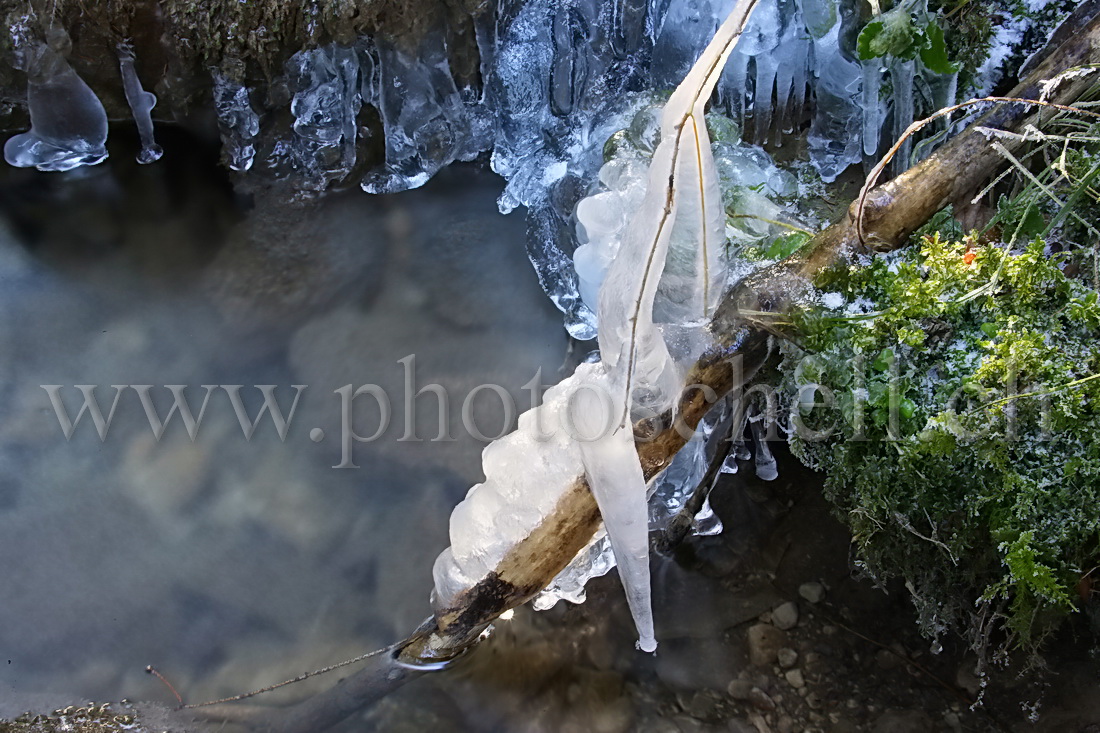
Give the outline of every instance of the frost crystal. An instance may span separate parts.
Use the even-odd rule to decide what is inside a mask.
[[[31,130],[8,139],[4,146],[4,157],[8,164],[19,167],[34,167],[43,171],[64,171],[80,166],[97,164],[106,159],[107,117],[102,105],[94,93],[69,65],[62,51],[68,51],[69,40],[62,32],[51,32],[50,45],[31,41],[18,50],[19,61],[28,78],[28,104],[31,120]]]

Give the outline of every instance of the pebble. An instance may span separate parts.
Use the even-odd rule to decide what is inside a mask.
[[[959,667],[956,674],[956,684],[961,688],[967,691],[972,698],[977,696],[981,688],[981,682],[975,671],[975,664],[972,658],[963,662]]]
[[[748,629],[748,638],[749,654],[751,663],[758,666],[770,666],[776,662],[778,650],[786,646],[788,639],[786,632],[769,624],[755,624]]]
[[[794,666],[798,658],[798,653],[793,649],[784,647],[778,650],[777,655],[777,659],[780,667],[786,669]]]
[[[803,599],[812,604],[816,604],[822,601],[825,595],[825,588],[820,582],[813,581],[801,584],[798,590],[799,594]]]
[[[768,694],[759,688],[755,688],[750,692],[749,701],[756,709],[766,712],[770,712],[776,710],[776,704]]]
[[[727,688],[728,693],[734,700],[743,701],[748,701],[750,698],[750,694],[754,687],[752,681],[738,679],[730,682]]]
[[[772,622],[775,627],[785,631],[793,628],[797,625],[799,618],[799,610],[797,605],[794,601],[789,601],[778,606],[772,612]]]
[[[801,689],[806,686],[802,671],[796,668],[787,671],[784,676],[789,684],[796,689]]]

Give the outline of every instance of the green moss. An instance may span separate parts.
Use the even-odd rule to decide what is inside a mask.
[[[976,237],[950,240],[926,234],[917,248],[829,273],[820,281],[824,303],[798,313],[802,349],[788,344],[781,371],[790,395],[809,382],[833,396],[823,404],[800,403],[795,409],[803,425],[828,433],[824,439],[805,430],[791,433],[791,449],[808,465],[826,471],[826,494],[852,530],[861,555],[872,574],[904,577],[915,598],[926,630],[933,636],[951,630],[968,633],[976,644],[987,635],[990,611],[1004,612],[1002,646],[1035,650],[1047,632],[1074,610],[1077,583],[1100,559],[1100,373],[1100,308],[1096,292],[1063,271],[1064,257],[1051,254],[1039,238],[1019,248],[980,243]]]

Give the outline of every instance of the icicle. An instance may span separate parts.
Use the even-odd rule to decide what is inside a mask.
[[[893,90],[893,140],[899,140],[914,118],[914,86],[915,60],[894,60],[890,66],[890,73]],[[895,174],[899,174],[909,167],[912,149],[912,139],[904,141],[893,161],[892,166]]]
[[[765,52],[755,56],[756,64],[756,75],[754,89],[754,109],[753,113],[755,130],[754,140],[760,143],[766,143],[772,126],[773,106],[772,98],[776,87],[776,78],[778,71],[778,61],[772,53]]]
[[[739,127],[743,130],[746,110],[746,96],[747,75],[750,57],[736,47],[732,54],[720,81],[720,90],[725,101],[731,118],[738,123]]]
[[[863,112],[862,123],[863,149],[864,155],[877,160],[880,136],[885,115],[885,103],[881,98],[882,67],[879,59],[862,60],[862,108]]]
[[[579,442],[588,482],[599,507],[612,547],[621,580],[639,637],[638,645],[641,650],[651,652],[656,650],[651,603],[646,483],[635,447],[632,426],[618,424],[619,405],[612,401],[602,402],[590,389],[578,393],[582,398],[574,401],[578,417],[583,416],[584,423],[577,426],[581,435],[608,433],[597,440]],[[609,381],[595,383],[596,389],[613,389]],[[614,426],[609,432],[608,425]]]
[[[356,166],[357,116],[361,107],[360,54],[354,49],[336,43],[321,47],[297,52],[286,63],[285,68],[290,88],[294,93],[290,106],[293,122],[294,135],[286,151],[288,161],[306,181],[310,189],[321,190],[332,180],[344,178]]]
[[[612,50],[616,58],[624,59],[637,49],[641,48],[646,28],[647,12],[647,0],[611,0],[611,11],[609,39]]]
[[[777,463],[769,448],[763,423],[766,415],[758,415],[749,422],[754,442],[754,454],[756,474],[761,480],[768,481],[775,480],[778,476]]]
[[[28,79],[28,104],[31,121],[31,130],[11,137],[4,145],[4,157],[9,164],[18,167],[35,167],[43,171],[65,171],[79,166],[94,165],[106,160],[107,116],[97,96],[69,65],[63,54],[67,53],[70,41],[63,31],[52,31],[49,45],[33,42],[18,52]]]
[[[645,199],[631,221],[599,294],[599,342],[616,420],[614,430],[597,445],[585,446],[585,465],[595,497],[615,497],[630,505],[614,509],[622,523],[606,523],[639,635],[639,646],[647,651],[654,647],[648,585],[648,542],[637,544],[638,533],[645,533],[647,491],[633,443],[630,407],[640,386],[653,394],[657,405],[664,406],[673,399],[680,380],[668,347],[654,323],[654,305],[672,240],[695,246],[690,276],[683,275],[665,286],[668,311],[691,318],[704,319],[721,294],[717,283],[725,280],[721,256],[724,245],[724,213],[703,110],[756,0],[741,0],[666,104],[662,117],[661,138],[650,165]],[[608,465],[592,464],[592,460],[606,460]],[[641,517],[641,528],[634,524]]]
[[[566,3],[553,15],[552,24],[553,53],[549,77],[550,93],[550,109],[553,114],[563,117],[571,114],[577,101],[583,97],[588,80],[590,57],[589,38],[589,23],[578,7]]]
[[[699,512],[695,516],[692,530],[695,535],[704,536],[713,536],[721,534],[724,528],[722,521],[714,512],[710,504],[710,496],[708,495],[703,504]]]
[[[155,95],[144,90],[137,75],[134,63],[135,59],[133,48],[129,43],[120,43],[117,49],[124,92],[138,131],[142,147],[136,158],[138,164],[148,164],[160,159],[164,150],[155,142],[154,129],[150,111],[155,107],[157,100]]]
[[[831,182],[850,165],[862,161],[861,133],[863,122],[861,99],[861,70],[858,64],[845,58],[840,52],[839,37],[841,24],[837,23],[825,37],[814,41],[816,72],[818,76],[816,84],[816,110],[807,139],[812,163],[825,182]]]

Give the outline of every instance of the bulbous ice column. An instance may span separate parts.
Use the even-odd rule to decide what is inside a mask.
[[[142,148],[136,158],[138,164],[148,164],[160,159],[163,154],[162,148],[156,143],[151,113],[157,102],[157,96],[144,90],[138,77],[135,67],[135,56],[132,46],[124,42],[117,48],[125,95],[139,133]]]
[[[9,139],[4,146],[4,157],[9,164],[18,167],[34,167],[43,171],[61,171],[102,162],[108,155],[105,146],[108,128],[105,110],[96,95],[68,64],[64,55],[69,48],[69,40],[62,30],[51,33],[50,43],[32,42],[19,51],[21,64],[28,76],[28,105],[32,128]]]

